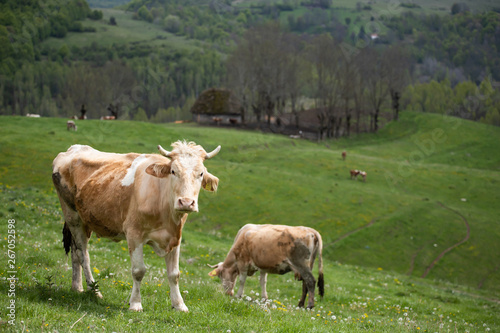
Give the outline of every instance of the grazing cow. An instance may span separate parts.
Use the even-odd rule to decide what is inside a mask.
[[[357,181],[357,177],[358,175],[362,176],[364,182],[366,182],[366,178],[367,174],[365,171],[355,170],[350,170],[351,179],[356,179]]]
[[[88,146],[74,145],[54,159],[52,177],[64,215],[63,242],[67,254],[71,249],[72,267],[72,289],[82,291],[82,266],[88,289],[93,282],[87,245],[92,232],[96,233],[98,237],[105,237],[117,241],[126,238],[130,255],[133,284],[130,300],[130,310],[142,311],[140,285],[146,271],[143,259],[143,244],[150,245],[158,256],[165,257],[172,306],[177,310],[188,312],[179,290],[179,258],[182,230],[189,213],[198,211],[198,196],[201,187],[209,191],[216,191],[219,179],[208,172],[203,162],[215,156],[220,150],[220,146],[208,154],[200,145],[178,141],[172,144],[173,150],[169,152],[158,145],[161,154],[119,154],[100,152]],[[97,296],[102,297],[99,291]]]
[[[316,255],[319,254],[318,265],[319,276],[318,281],[319,294],[322,298],[324,294],[324,284],[322,254],[322,238],[316,230],[306,227],[293,227],[281,225],[261,225],[247,224],[238,231],[234,243],[224,261],[211,267],[215,269],[208,274],[212,276],[218,276],[221,280],[226,293],[234,296],[234,288],[237,276],[239,275],[240,286],[236,297],[242,297],[246,277],[251,276],[260,269],[260,281],[262,297],[267,299],[266,285],[268,273],[273,274],[283,274],[293,271],[298,279],[303,281],[302,294],[298,306],[303,308],[307,292],[309,296],[307,308],[314,308],[314,297],[315,281],[312,271]]]
[[[68,131],[71,130],[77,131],[77,127],[74,121],[70,120],[68,120],[67,123],[67,129]]]
[[[219,126],[223,119],[220,117],[213,117],[212,119],[217,125],[218,126]]]
[[[115,116],[101,116],[100,120],[114,120],[116,119]]]
[[[359,174],[360,175],[362,176],[364,182],[366,182],[366,178],[367,174],[365,171],[360,171]]]
[[[346,156],[346,151],[342,151],[342,158],[345,162]]]
[[[238,119],[236,118],[229,118],[229,121],[231,125],[236,125],[238,123]]]

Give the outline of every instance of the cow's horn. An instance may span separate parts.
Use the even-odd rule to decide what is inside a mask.
[[[162,147],[160,146],[162,145],[158,145],[158,149],[161,154],[166,157],[170,157],[171,152],[170,152],[166,150]]]
[[[221,148],[220,144],[218,147],[211,152],[206,154],[206,155],[205,159],[209,159],[217,155],[219,152]]]
[[[219,264],[213,265],[207,264],[207,266],[209,266],[211,268],[218,268]]]

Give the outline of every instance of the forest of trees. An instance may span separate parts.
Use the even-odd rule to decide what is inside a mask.
[[[399,108],[397,102],[402,93],[402,89],[412,76],[409,56],[398,46],[387,48],[381,51],[372,47],[354,48],[336,41],[328,34],[318,35],[305,40],[294,34],[285,32],[275,23],[269,23],[248,30],[227,62],[228,84],[240,98],[246,111],[252,110],[259,123],[263,118],[269,123],[273,116],[289,112],[296,116],[295,126],[299,127],[298,112],[304,109],[304,95],[313,101],[311,107],[315,108],[319,125],[320,137],[337,137],[350,134],[351,130],[360,131],[377,131],[382,110],[388,100],[394,100],[393,115],[389,118],[397,120]]]
[[[121,119],[152,118],[164,121],[173,121],[180,118],[186,119],[190,116],[188,104],[206,87],[217,86],[223,82],[224,70],[220,54],[211,50],[203,51],[161,50],[148,45],[114,45],[107,47],[93,43],[89,46],[69,48],[65,45],[58,49],[42,46],[41,42],[49,37],[63,38],[68,31],[81,32],[81,19],[102,19],[102,13],[90,9],[84,0],[60,0],[44,1],[30,0],[22,4],[12,1],[1,4],[0,27],[0,114],[18,114],[37,113],[43,116],[72,116],[79,113],[82,104],[86,105],[88,117],[97,118],[108,113],[107,108],[111,103],[118,111]]]
[[[50,37],[64,38],[68,32],[93,32],[82,23],[86,20],[103,20],[101,11],[91,9],[85,0],[5,0],[0,3],[0,114],[18,114],[37,113],[43,116],[74,116],[85,104],[89,118],[98,118],[109,113],[111,107],[121,119],[146,120],[162,122],[191,118],[189,108],[200,93],[210,87],[230,87],[240,99],[246,121],[270,122],[272,118],[290,112],[298,122],[298,113],[308,108],[316,109],[321,137],[336,137],[362,131],[377,131],[382,119],[397,119],[399,110],[445,113],[473,120],[499,125],[500,95],[496,83],[500,77],[500,15],[494,11],[474,15],[462,7],[447,15],[416,15],[409,12],[379,19],[389,28],[388,35],[372,42],[362,25],[358,34],[347,37],[350,20],[338,20],[331,1],[286,1],[270,4],[263,3],[244,8],[231,7],[231,1],[134,0],[125,6],[136,19],[159,25],[168,32],[202,41],[204,47],[190,51],[160,48],[149,43],[134,43],[103,46],[94,42],[89,45],[53,48],[41,42]],[[300,15],[291,14],[300,7]]]
[[[462,77],[473,81],[478,84],[489,74],[495,80],[500,81],[500,14],[492,11],[473,15],[468,10],[459,14],[444,16],[436,15],[416,15],[411,12],[406,12],[399,16],[393,16],[389,18],[384,18],[384,22],[401,41],[406,38],[415,39],[411,47],[416,61],[421,63],[427,58],[431,57],[444,64],[451,70],[459,70]]]

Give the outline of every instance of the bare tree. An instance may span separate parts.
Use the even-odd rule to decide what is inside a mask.
[[[66,80],[67,83],[62,92],[63,97],[70,97],[73,102],[73,113],[79,112],[82,105],[86,105],[86,115],[90,118],[98,118],[100,115],[99,109],[104,109],[103,103],[107,100],[106,92],[110,85],[108,77],[104,76],[96,69],[83,64],[73,66],[67,75],[71,78]]]
[[[110,107],[114,111],[108,110],[118,119],[123,107],[127,104],[133,103],[131,96],[132,90],[137,84],[133,71],[128,67],[127,67],[125,63],[118,60],[119,61],[111,61],[106,63],[103,69],[103,75],[109,79],[110,85],[106,91],[106,100],[102,101],[102,108],[104,109],[105,105],[109,103],[108,109]],[[134,107],[129,105],[128,105],[130,107]]]
[[[340,94],[342,99],[342,107],[344,112],[345,118],[345,123],[346,135],[350,136],[351,120],[353,107],[351,101],[355,101],[356,85],[359,84],[358,80],[359,74],[355,63],[353,57],[343,54],[341,57],[341,67],[339,71],[339,78],[341,82]]]
[[[299,129],[299,112],[298,101],[303,92],[305,86],[310,80],[311,69],[308,62],[304,60],[304,55],[299,46],[299,41],[297,37],[295,37],[292,42],[295,47],[293,51],[290,55],[290,63],[286,71],[287,90],[290,102],[291,112],[294,118],[295,127]]]
[[[269,124],[277,106],[284,97],[282,93],[283,80],[286,52],[283,51],[286,47],[284,35],[280,28],[279,24],[274,22],[270,22],[249,30],[244,34],[245,43],[242,44],[249,56],[247,64],[249,69],[247,73],[250,77],[250,89],[253,93],[252,100],[252,107],[259,123],[263,112],[267,115],[267,120]]]
[[[389,93],[392,101],[393,119],[397,121],[399,118],[399,102],[402,92],[408,83],[410,78],[411,67],[410,62],[410,57],[407,51],[400,46],[392,46],[384,51],[383,58],[384,66],[387,72],[387,81],[389,89]]]
[[[351,84],[352,88],[352,98],[354,102],[354,111],[356,119],[356,133],[360,133],[361,116],[365,107],[364,90],[365,92],[362,76],[361,69],[363,58],[360,54],[355,54],[351,59],[352,64],[353,68],[352,75],[350,79]]]
[[[251,90],[252,82],[251,67],[250,69],[251,60],[245,46],[239,45],[226,62],[227,70],[227,85],[233,91],[240,101],[241,107],[241,111],[240,109],[243,124],[247,122],[246,112],[248,109],[252,94]],[[245,43],[245,41],[241,41],[241,43]]]
[[[381,108],[389,93],[388,77],[387,62],[383,60],[383,58],[375,49],[367,47],[361,50],[360,55],[360,68],[365,86],[367,103],[370,107],[370,130],[374,132],[378,130],[378,125]]]
[[[341,53],[340,49],[331,36],[325,34],[315,38],[311,43],[310,60],[313,63],[315,83],[313,88],[319,124],[319,138],[322,139],[324,134],[328,137],[333,137],[340,127],[342,119],[338,107],[340,100],[340,95],[341,83],[339,79],[340,63]]]

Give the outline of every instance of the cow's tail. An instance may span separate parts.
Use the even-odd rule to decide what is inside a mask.
[[[323,263],[322,254],[323,248],[323,244],[321,235],[317,231],[318,245],[318,284],[319,294],[321,298],[322,299],[324,295],[324,284]]]
[[[63,232],[63,243],[66,254],[67,256],[69,252],[70,252],[72,240],[72,235],[70,230],[66,223],[65,222],[63,229],[62,234]]]

